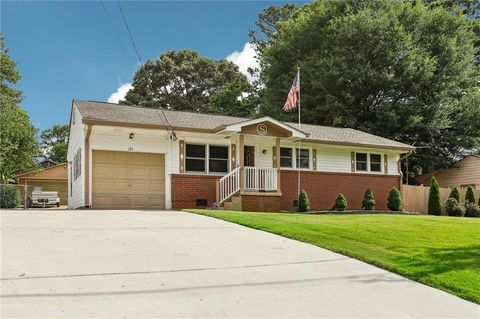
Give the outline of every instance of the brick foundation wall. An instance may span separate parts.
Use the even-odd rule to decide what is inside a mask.
[[[301,171],[301,188],[307,192],[312,210],[326,210],[332,207],[337,196],[342,191],[348,200],[348,209],[361,209],[364,193],[367,188],[371,188],[374,194],[376,202],[376,209],[387,210],[386,204],[388,193],[392,187],[400,187],[400,176],[346,173],[332,173],[313,171]],[[172,184],[172,209],[197,208],[196,199],[207,199],[207,207],[211,206],[216,200],[216,182],[222,176],[187,174],[173,174],[171,178]],[[290,171],[282,170],[281,175],[281,188],[282,196],[268,196],[242,195],[242,211],[278,211],[283,210],[294,211],[293,201],[297,199],[297,171]]]
[[[326,210],[332,207],[337,196],[341,191],[345,196],[348,203],[348,209],[360,209],[366,189],[371,188],[373,192],[376,202],[375,208],[381,210],[387,210],[386,204],[389,191],[393,187],[400,188],[400,176],[346,173],[333,173],[309,171],[305,171],[301,173],[301,188],[307,192],[312,210]],[[281,209],[292,211],[296,209],[293,205],[293,201],[297,199],[298,188],[297,183],[298,175],[298,171],[287,171],[283,170],[281,173],[281,187],[282,195],[280,205]]]
[[[222,176],[208,175],[184,174],[172,174],[171,178],[172,188],[172,209],[195,208],[203,208],[196,205],[196,199],[207,199],[207,207],[211,206],[216,201],[216,181],[220,179]]]
[[[280,196],[271,196],[249,195],[241,195],[242,205],[242,211],[259,211],[272,212],[276,212],[280,211]]]

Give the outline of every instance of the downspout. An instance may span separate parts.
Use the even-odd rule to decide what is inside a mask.
[[[87,132],[86,134],[84,147],[85,155],[85,161],[84,165],[85,171],[85,180],[84,178],[85,192],[84,196],[85,198],[85,205],[86,207],[91,209],[92,208],[90,196],[90,138],[92,127],[92,125],[90,125],[86,124],[87,128]]]
[[[408,158],[414,151],[415,150],[410,150],[409,152],[404,155],[400,157],[397,163],[398,167],[398,170],[400,174],[400,190],[402,193],[403,178],[403,174],[401,170],[401,161]],[[408,176],[407,174],[407,178],[408,180]],[[408,170],[407,173],[408,175]]]

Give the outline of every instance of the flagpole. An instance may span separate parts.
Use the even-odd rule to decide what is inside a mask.
[[[297,71],[298,91],[298,130],[301,131],[301,111],[300,86],[300,67],[297,67]],[[297,158],[299,162],[298,164],[297,162],[298,168],[297,167],[298,173],[298,196],[300,196],[301,180],[301,176],[300,171],[301,167],[300,163],[301,153],[301,143],[299,138],[298,143],[298,156]]]

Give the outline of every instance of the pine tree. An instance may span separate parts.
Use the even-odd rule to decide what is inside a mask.
[[[364,199],[362,203],[362,208],[365,210],[374,210],[375,208],[376,201],[375,201],[373,193],[369,187],[364,194]]]
[[[435,177],[432,177],[430,190],[428,204],[428,214],[433,215],[441,215],[441,200],[440,196],[439,185]]]
[[[475,197],[474,191],[472,186],[469,185],[466,191],[465,198],[465,205],[469,204],[470,203],[474,204],[476,202]]]
[[[451,190],[451,192],[449,196],[449,198],[453,198],[457,200],[457,202],[461,203],[460,202],[460,193],[457,187],[454,186]]]

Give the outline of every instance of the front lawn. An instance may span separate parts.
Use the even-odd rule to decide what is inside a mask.
[[[313,244],[370,263],[456,295],[465,299],[480,303],[480,218],[464,218],[429,216],[389,215],[385,214],[377,215],[317,215],[282,213],[258,213],[191,209],[186,211],[213,217],[278,234],[290,238]]]

